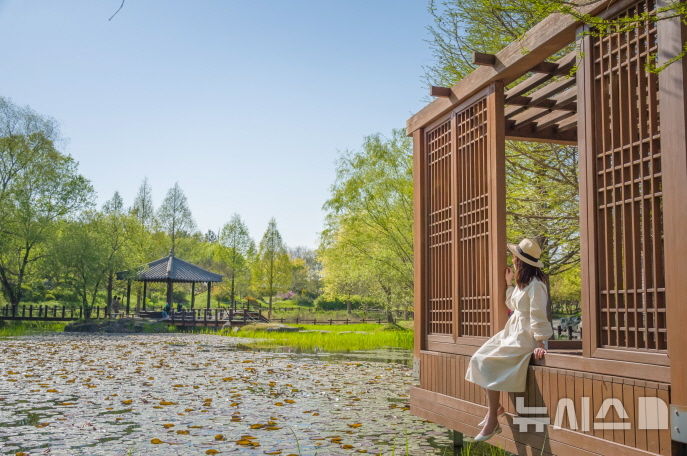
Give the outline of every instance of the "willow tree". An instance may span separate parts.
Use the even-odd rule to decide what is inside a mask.
[[[403,130],[394,130],[388,139],[378,134],[365,137],[361,151],[346,152],[340,159],[336,171],[336,180],[324,208],[327,212],[325,229],[322,233],[322,241],[319,252],[323,267],[325,293],[346,295],[360,293],[375,297],[390,310],[394,307],[407,309],[412,299],[413,281],[412,206],[412,143]]]

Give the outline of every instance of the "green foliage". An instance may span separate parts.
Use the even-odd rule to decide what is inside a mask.
[[[54,332],[62,332],[67,323],[63,322],[47,322],[28,321],[24,322],[8,322],[4,324],[0,324],[0,338],[5,337],[13,337]],[[0,323],[4,323],[1,320]]]
[[[231,303],[235,303],[236,292],[247,292],[250,284],[250,269],[249,264],[253,259],[255,255],[255,244],[250,235],[247,227],[238,214],[234,214],[230,220],[221,230],[219,238],[222,248],[216,249],[216,254],[224,265],[226,265],[225,271],[229,284],[229,298]]]
[[[254,288],[260,295],[264,295],[268,297],[268,318],[271,318],[273,298],[276,294],[287,290],[291,283],[291,266],[287,252],[280,233],[277,228],[276,221],[273,217],[269,223],[267,229],[260,242],[256,259],[253,265],[253,272]]]
[[[383,307],[382,303],[372,298],[354,295],[344,297],[342,296],[333,296],[323,295],[314,300],[314,305],[317,310],[341,310],[350,309],[355,310],[376,308],[378,309]]]
[[[131,209],[131,214],[137,218],[143,227],[148,228],[153,228],[155,221],[155,213],[152,198],[152,189],[146,177],[140,186]]]
[[[537,237],[543,250],[542,258],[547,267],[547,272],[552,276],[573,269],[579,273],[580,252],[579,231],[578,155],[576,147],[537,143],[509,142],[506,151],[506,176],[507,190],[506,195],[508,238],[515,242],[525,237]]]
[[[46,255],[46,246],[53,237],[58,223],[88,204],[93,190],[88,181],[77,172],[77,164],[72,158],[59,152],[54,145],[58,137],[56,124],[53,120],[45,118],[28,108],[21,108],[0,97],[0,221],[0,281],[5,298],[13,305],[17,306],[24,296],[26,282],[37,276],[40,260]]]
[[[179,234],[186,235],[190,234],[195,228],[195,224],[185,195],[177,181],[168,192],[162,204],[158,210],[157,219],[161,226],[171,237],[171,249],[174,250],[176,246],[176,241]]]
[[[341,157],[337,169],[337,179],[332,188],[331,195],[324,207],[327,212],[326,225],[318,253],[323,265],[324,289],[326,294],[343,296],[354,295],[364,295],[374,297],[386,307],[407,306],[411,303],[413,280],[412,223],[412,149],[410,140],[402,130],[394,130],[390,139],[375,134],[366,138],[361,151],[347,153]]]

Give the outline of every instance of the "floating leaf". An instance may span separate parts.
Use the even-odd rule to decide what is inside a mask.
[[[163,441],[157,438],[152,438],[150,442],[152,444],[160,444],[164,443]]]

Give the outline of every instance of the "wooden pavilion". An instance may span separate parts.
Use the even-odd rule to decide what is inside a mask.
[[[474,54],[479,67],[452,87],[432,87],[436,99],[407,121],[407,130],[414,143],[415,227],[415,358],[420,385],[411,389],[411,412],[464,434],[476,435],[487,407],[483,389],[463,379],[469,358],[484,341],[503,327],[507,319],[503,273],[506,264],[505,195],[505,140],[517,140],[575,144],[579,147],[580,221],[583,317],[582,343],[578,350],[556,350],[554,343],[545,358],[530,363],[526,393],[501,393],[506,415],[499,419],[503,431],[489,442],[516,454],[617,455],[684,455],[687,435],[687,317],[687,244],[682,231],[687,223],[687,125],[685,61],[680,59],[656,74],[644,69],[650,55],[657,53],[659,66],[680,54],[687,35],[679,17],[641,24],[635,29],[600,37],[570,15],[551,15],[497,54]],[[665,0],[582,1],[581,12],[608,18],[630,17],[666,5]],[[564,413],[562,422],[523,432],[513,419],[528,415],[522,406],[547,408],[542,419],[551,423],[567,397],[577,414]],[[565,48],[578,48],[556,60]]]
[[[175,256],[172,250],[168,256],[151,262],[146,265],[138,271],[124,271],[117,274],[118,279],[127,281],[127,314],[130,307],[131,285],[132,281],[143,282],[143,290],[142,311],[146,310],[147,287],[148,283],[167,283],[166,302],[172,306],[173,283],[191,283],[191,310],[195,304],[195,289],[196,283],[207,283],[207,301],[206,308],[210,310],[212,283],[221,282],[222,276],[204,269],[196,265],[186,262]]]

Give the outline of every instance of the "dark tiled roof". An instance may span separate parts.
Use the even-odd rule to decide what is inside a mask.
[[[135,275],[134,280],[150,282],[165,282],[169,281],[176,282],[221,282],[222,276],[205,270],[197,266],[170,255],[147,264],[142,270]],[[124,279],[128,273],[121,272],[117,274],[119,279]]]

